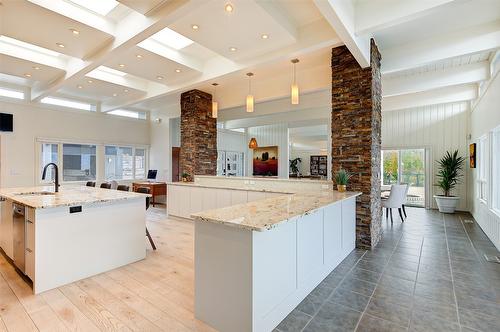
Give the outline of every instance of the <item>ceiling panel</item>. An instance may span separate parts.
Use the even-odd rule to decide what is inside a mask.
[[[39,6],[26,1],[12,0],[3,0],[0,8],[2,17],[2,34],[7,36],[61,53],[79,58],[83,58],[102,45],[112,37],[106,33]],[[79,31],[79,35],[75,35],[70,29],[75,29]],[[64,44],[64,48],[59,47],[57,43]]]
[[[134,89],[124,86],[104,81],[86,77],[86,78],[73,85],[64,87],[58,91],[63,94],[83,98],[99,101],[102,101],[116,103],[124,102],[131,99],[138,98],[144,95],[144,91]],[[112,95],[116,93],[116,97]]]
[[[33,62],[1,54],[0,55],[0,72],[9,75],[15,76],[23,79],[26,85],[31,86],[36,82],[47,83],[65,74],[64,71],[56,68],[46,66]],[[31,75],[31,77],[26,77],[26,75]]]
[[[224,10],[227,1],[221,0],[210,0],[201,2],[197,10],[192,11],[168,27],[179,33],[223,56],[235,60],[248,58],[278,49],[296,42],[296,36],[283,26],[255,1],[243,0],[230,1],[234,9],[230,14]],[[266,39],[260,38],[264,33],[270,37]],[[194,24],[200,27],[196,30],[191,29]],[[231,47],[236,47],[237,51],[230,51]]]
[[[155,10],[160,7],[164,4],[170,0],[117,0],[117,1],[130,8],[140,13],[145,15]]]

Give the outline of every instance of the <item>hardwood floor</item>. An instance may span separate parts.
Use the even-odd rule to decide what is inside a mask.
[[[0,255],[0,332],[35,331],[194,331],[215,331],[194,317],[193,224],[188,221],[171,220],[167,219],[162,209],[152,208],[148,211],[148,228],[156,243],[158,250],[152,252],[145,236],[145,242],[148,246],[147,259],[121,268],[86,279],[34,296],[31,287],[23,280],[4,256]]]

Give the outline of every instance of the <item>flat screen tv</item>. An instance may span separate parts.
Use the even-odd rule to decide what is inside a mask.
[[[3,132],[12,132],[13,130],[13,116],[12,114],[0,113],[0,131]]]

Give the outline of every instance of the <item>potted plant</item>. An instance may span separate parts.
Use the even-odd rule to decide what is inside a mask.
[[[190,178],[190,174],[186,172],[183,172],[181,175],[182,182],[188,182]]]
[[[437,172],[438,181],[436,185],[443,191],[443,195],[434,195],[437,204],[440,212],[445,213],[454,213],[459,201],[459,196],[452,196],[452,191],[460,182],[461,178],[463,175],[463,167],[465,158],[459,155],[459,151],[457,150],[452,153],[448,151],[446,153],[438,162],[438,174]]]
[[[344,169],[341,169],[335,173],[334,178],[337,185],[337,190],[340,192],[345,192],[347,188],[347,185],[349,181],[352,176],[353,175]]]
[[[302,158],[298,157],[290,161],[290,168],[293,175],[297,176],[299,175],[299,171],[298,164],[301,163],[301,159]]]

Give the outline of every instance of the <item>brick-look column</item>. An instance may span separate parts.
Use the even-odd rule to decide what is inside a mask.
[[[371,67],[362,69],[347,48],[343,46],[332,49],[332,152],[332,171],[336,172],[341,167],[354,174],[347,189],[364,193],[357,199],[357,223],[356,227],[357,239],[357,247],[369,249],[374,248],[380,239],[382,214],[380,194],[381,158],[381,85],[380,63],[381,57],[373,38],[371,44]]]
[[[212,95],[199,90],[191,90],[181,94],[181,134],[180,165],[180,172],[186,172],[192,175],[216,175],[217,165],[217,124],[216,119],[211,117]]]

